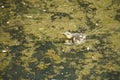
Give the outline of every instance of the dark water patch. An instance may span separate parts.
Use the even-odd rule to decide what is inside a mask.
[[[9,45],[6,45],[2,43],[0,43],[0,52],[2,52],[2,50],[10,48],[9,47]]]
[[[88,6],[92,4],[93,3],[82,0],[81,1],[79,0],[76,1],[79,3],[80,8],[86,9]]]
[[[36,70],[36,66],[38,65],[38,61],[37,63],[33,62],[30,62],[29,65],[30,68],[32,68],[32,71],[35,72]]]
[[[34,40],[38,38],[33,34],[29,34],[27,35],[31,38],[30,39]]]
[[[74,19],[67,13],[63,12],[49,12],[53,14],[51,17],[51,21],[55,21],[55,19],[60,19],[64,17],[66,17],[70,19]]]
[[[14,19],[19,16],[20,17],[22,18],[22,15],[26,13],[28,13],[28,9],[32,8],[31,7],[31,3],[28,1],[22,0],[18,0],[12,1],[14,0],[9,1],[5,0],[4,1],[0,1],[0,8],[1,12],[0,12],[2,15],[0,17],[0,22],[1,20],[0,25],[8,25],[8,21],[10,21],[10,19]]]
[[[80,0],[82,1],[77,0],[78,4],[79,2],[80,8],[84,13],[86,18],[86,23],[85,21],[86,24],[89,28],[91,30],[95,29],[97,27],[96,24],[97,23],[98,25],[99,21],[100,20],[95,19],[97,9],[95,5],[92,3],[88,1]]]
[[[30,72],[23,70],[23,73],[21,78],[23,79],[34,80],[35,80],[35,72]]]
[[[15,0],[14,3],[16,7],[14,11],[15,13],[15,15],[21,15],[22,17],[23,14],[27,14],[28,12],[28,10],[32,8],[32,4],[28,1],[22,0]]]
[[[120,21],[120,14],[118,14],[115,16],[115,20],[116,20]]]
[[[21,80],[21,76],[22,78],[21,74],[25,74],[23,73],[24,69],[23,67],[15,64],[11,64],[13,65],[9,65],[4,71],[6,72],[3,72],[3,80],[9,79],[16,80]]]
[[[15,54],[20,53],[22,53],[20,52],[24,50],[28,47],[26,47],[22,45],[14,45],[16,46],[11,46],[10,49],[10,53],[17,53]]]
[[[11,40],[17,40],[19,43],[15,45],[10,46],[10,53],[14,54],[15,58],[17,55],[17,57],[22,55],[21,52],[29,47],[25,46],[25,44],[27,44],[26,36],[27,38],[27,36],[24,32],[24,30],[22,26],[23,26],[22,23],[17,22],[11,26],[4,28],[4,31],[9,33],[10,35]]]
[[[93,19],[86,17],[86,22],[85,23],[86,23],[86,25],[89,27],[90,30],[94,30],[95,28],[99,28],[102,27],[102,24],[100,23],[100,20]],[[95,24],[98,24],[98,25]],[[98,25],[100,25],[98,26]]]
[[[98,37],[100,38],[98,39],[100,43],[94,45],[95,49],[99,51],[101,52],[99,53],[104,53],[108,48],[110,51],[110,46],[111,42],[110,41],[106,39],[108,41],[104,41],[103,38]]]
[[[70,20],[74,18],[68,13],[64,12],[57,12],[49,11],[47,7],[44,12],[45,13],[51,14],[51,20],[52,22],[56,20],[57,19],[68,18]],[[43,12],[43,11],[42,10],[42,12]]]
[[[0,1],[0,8],[1,12],[0,12],[2,15],[0,17],[0,22],[1,20],[0,25],[7,25],[7,22],[10,20],[8,19],[12,19],[16,17],[16,13],[17,14],[21,12],[15,12],[15,9],[18,9],[16,7],[16,3],[15,5],[14,1],[10,0],[12,1],[3,0],[5,1]],[[23,9],[24,9],[24,8],[23,7]]]
[[[0,7],[4,9],[5,8],[10,8],[11,6],[6,0],[2,1],[2,0],[0,2]],[[4,6],[4,7],[3,8],[3,6]]]
[[[37,42],[36,42],[35,46],[37,46],[36,50],[42,50],[46,52],[48,49],[54,49],[55,47],[53,43],[54,42],[48,41],[39,41]]]
[[[107,63],[110,61],[112,61],[114,65],[115,64],[119,65],[119,59],[118,61],[119,56],[118,58],[119,55],[119,51],[115,50],[113,46],[112,47],[112,42],[110,41],[108,37],[112,35],[108,33],[106,34],[97,36],[96,38],[99,40],[99,43],[94,45],[94,47],[96,50],[97,51],[101,54],[103,55],[102,61],[101,59],[100,61],[100,65]]]
[[[111,71],[113,72],[108,72],[108,74],[109,80],[115,80],[115,79],[119,80],[120,78],[120,71]]]
[[[22,43],[26,43],[25,37],[26,37],[22,27],[21,26],[19,27],[13,27],[13,28],[8,30],[7,32],[9,32],[11,36],[11,39],[15,39],[20,42]]]
[[[58,80],[73,80],[77,78],[76,74],[75,76],[75,71],[77,71],[73,68],[65,67],[65,68],[61,70],[59,74],[53,77],[53,79]]]
[[[31,63],[30,62],[29,67],[33,68],[32,69],[31,71],[35,73],[34,76],[34,80],[44,80],[45,78],[50,79],[52,79],[48,77],[55,74],[53,70],[54,70],[53,67],[55,65],[52,64],[46,67],[46,66],[43,68],[39,67],[39,64]],[[41,63],[45,61],[43,61],[38,62]],[[50,63],[50,62],[49,61],[49,63]]]
[[[115,18],[113,19],[120,21],[120,10],[119,8],[116,12]]]
[[[0,25],[6,25],[6,24],[10,17],[10,13],[8,11],[5,15],[4,13],[4,17],[1,17],[0,20],[0,22],[1,20]]]
[[[49,76],[54,74],[53,67],[52,65],[47,68],[43,70],[39,70],[35,71],[35,80],[44,80],[45,78],[50,79]]]
[[[7,29],[4,30],[9,33],[11,37],[11,39],[16,40],[22,43],[23,41],[23,43],[26,42],[25,39],[26,36],[23,28],[23,24],[19,22],[15,23],[14,23],[12,27],[10,27]]]
[[[118,71],[112,71],[108,72],[105,72],[100,75],[101,77],[101,78],[109,80],[119,80],[120,79],[119,75],[120,77],[120,72]]]
[[[83,75],[82,78],[82,80],[89,80],[90,78],[90,76],[89,75],[85,76],[87,75]]]
[[[101,43],[104,42],[104,39],[108,39],[106,38],[112,35],[109,33],[105,33],[103,34],[96,35],[96,34],[91,36],[90,38],[92,39],[96,39],[100,41]],[[109,42],[109,40],[106,41]]]
[[[72,49],[66,52],[63,52],[65,53],[61,55],[61,57],[65,57],[69,59],[70,58],[75,59],[75,58],[79,59],[83,59],[84,57],[85,52],[86,54],[86,50],[81,48],[77,49]]]
[[[42,58],[49,49],[51,49],[55,50],[56,47],[55,46],[53,43],[54,42],[48,41],[38,41],[37,43],[36,41],[35,48],[36,46],[35,50],[35,54],[34,52],[33,57],[37,58],[38,60]]]

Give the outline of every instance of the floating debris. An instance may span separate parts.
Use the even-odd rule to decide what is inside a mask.
[[[87,48],[88,52],[90,49],[88,46]]]
[[[5,8],[5,6],[1,6],[1,8]]]
[[[8,51],[6,50],[2,50],[3,53],[6,53]]]

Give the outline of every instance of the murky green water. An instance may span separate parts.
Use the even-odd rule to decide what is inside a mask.
[[[0,80],[119,80],[120,78],[120,42],[119,44],[120,38],[120,0],[0,0]],[[62,33],[67,31],[74,32],[81,32],[86,34],[87,38],[85,43],[78,45],[68,45],[64,44],[65,42],[65,37]]]

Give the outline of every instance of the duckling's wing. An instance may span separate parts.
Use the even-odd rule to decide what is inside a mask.
[[[74,37],[76,37],[80,36],[80,33],[72,33],[73,38]]]
[[[83,39],[87,38],[86,37],[86,35],[82,33],[75,33],[74,32],[73,37],[78,40]]]

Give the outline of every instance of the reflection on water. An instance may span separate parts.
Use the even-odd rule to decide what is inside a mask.
[[[119,13],[120,11],[118,2],[120,2],[119,0],[113,1],[115,0],[108,0],[104,1],[100,0],[95,1],[83,0],[45,0],[30,0],[32,1],[24,0],[20,1],[8,0],[0,1],[0,31],[0,79],[3,80],[97,80],[95,79],[102,80],[120,80],[120,61],[119,57],[120,53],[120,47],[119,43],[120,37],[120,20]],[[87,35],[85,43],[78,45],[68,45],[64,44],[66,39],[62,33],[67,31],[75,33],[77,32],[80,33],[84,33]]]

